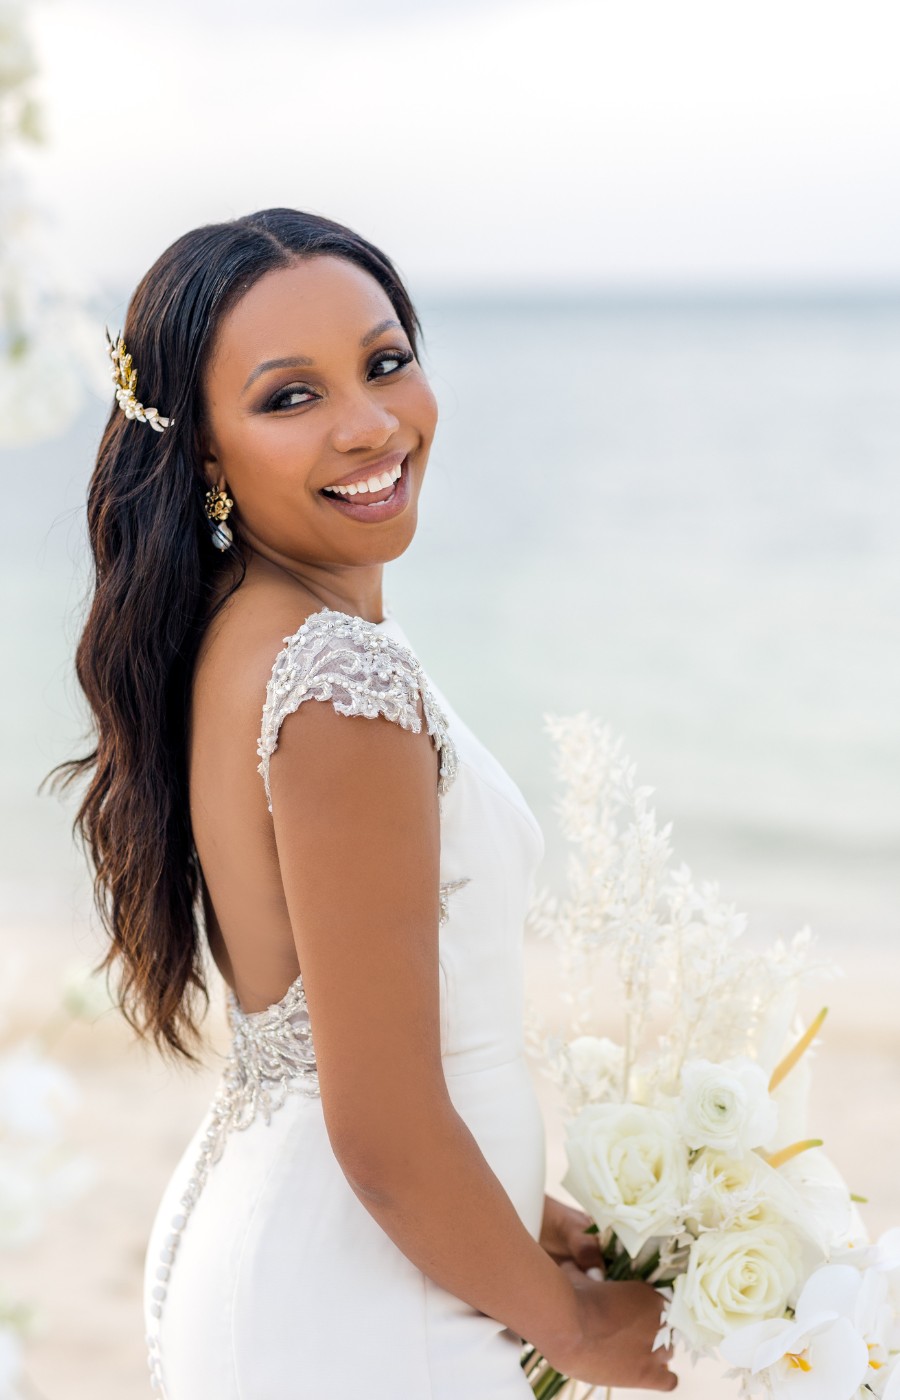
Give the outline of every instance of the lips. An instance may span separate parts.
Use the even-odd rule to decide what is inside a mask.
[[[396,451],[366,466],[358,466],[355,471],[339,479],[330,482],[321,489],[325,494],[346,496],[361,495],[375,495],[383,491],[389,491],[395,480],[399,478],[401,467],[406,455],[400,451]]]
[[[380,472],[372,472],[366,479],[359,478],[346,484],[337,484],[333,486],[322,488],[323,494],[333,497],[351,498],[355,496],[360,497],[360,504],[383,500],[390,496],[396,482],[401,474],[402,466],[399,462],[394,468]]]
[[[392,464],[380,471],[369,469],[369,478],[363,478],[361,473],[357,474],[356,481],[365,481],[380,478],[386,473],[396,479],[374,491],[336,491],[333,487],[344,483],[334,483],[332,489],[320,488],[319,495],[332,507],[350,518],[368,523],[374,523],[391,518],[404,510],[410,500],[410,475],[407,457],[398,461],[396,455]],[[357,484],[351,479],[346,482],[347,487]]]

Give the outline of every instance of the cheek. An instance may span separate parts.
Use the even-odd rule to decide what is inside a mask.
[[[235,484],[239,475],[251,488],[263,483],[273,486],[280,481],[295,486],[314,474],[323,449],[322,425],[313,414],[303,414],[291,419],[262,415],[244,420],[223,444],[226,459],[230,461]]]
[[[402,404],[403,416],[417,428],[425,442],[429,444],[434,434],[438,419],[438,403],[426,378],[420,373],[414,379],[412,375],[403,387],[402,400],[398,400],[398,407]]]

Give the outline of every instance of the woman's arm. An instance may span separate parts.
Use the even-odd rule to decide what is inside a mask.
[[[309,1008],[325,1120],[333,1150],[355,1194],[408,1258],[439,1284],[565,1364],[583,1346],[585,1298],[530,1234],[449,1097],[441,1060],[438,945],[440,833],[436,786],[438,756],[424,727],[417,736],[386,719],[339,716],[328,703],[305,704],[284,722],[270,774],[275,832],[284,886]],[[650,1311],[658,1327],[659,1306],[651,1302]]]

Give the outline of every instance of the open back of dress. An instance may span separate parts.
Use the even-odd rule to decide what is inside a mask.
[[[520,1337],[434,1283],[403,1254],[355,1196],[331,1148],[324,1122],[302,982],[298,977],[277,1004],[246,1015],[229,992],[231,1051],[216,1093],[165,1188],[150,1234],[145,1265],[144,1301],[151,1380],[165,1400],[348,1400],[527,1400],[532,1391],[519,1365]],[[259,746],[260,770],[268,794],[268,766],[283,718],[308,699],[331,703],[342,714],[382,715],[409,728],[418,727],[418,700],[440,757],[439,795],[441,840],[439,957],[442,1061],[450,1097],[533,1238],[540,1236],[545,1178],[544,1126],[524,1051],[523,931],[532,882],[545,848],[540,828],[514,781],[461,720],[425,673],[393,615],[376,624],[325,608],[284,641],[267,688]]]

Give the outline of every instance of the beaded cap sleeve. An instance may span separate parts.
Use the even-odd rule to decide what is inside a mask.
[[[293,635],[284,638],[285,645],[276,658],[267,688],[257,751],[261,760],[257,768],[264,780],[268,809],[272,813],[269,768],[283,720],[308,699],[330,701],[337,712],[349,716],[384,717],[417,734],[422,728],[417,704],[421,699],[425,722],[440,757],[438,793],[443,796],[456,774],[458,757],[448,732],[448,721],[433,696],[418,660],[406,646],[378,630],[376,623],[326,608],[311,615]]]

